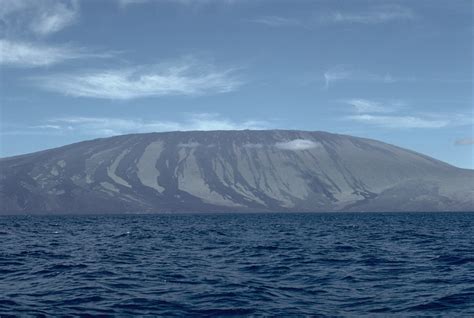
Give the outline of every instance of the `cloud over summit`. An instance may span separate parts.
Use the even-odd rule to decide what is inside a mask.
[[[255,129],[266,129],[272,126],[268,122],[257,120],[234,121],[218,114],[210,113],[191,113],[185,115],[182,120],[159,120],[136,118],[98,117],[76,116],[52,118],[48,120],[29,127],[19,127],[14,131],[7,132],[7,134],[30,134],[34,135],[39,134],[76,134],[88,136],[108,136],[135,133],[177,131],[187,131],[232,130]]]

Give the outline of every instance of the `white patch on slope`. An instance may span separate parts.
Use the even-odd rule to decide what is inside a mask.
[[[111,166],[107,167],[107,174],[115,183],[131,188],[131,185],[126,181],[116,174],[115,172],[119,164],[122,159],[129,151],[130,150],[125,150],[115,159]]]
[[[138,170],[137,175],[141,183],[144,185],[154,189],[160,193],[164,192],[164,188],[158,184],[157,178],[159,177],[160,173],[156,167],[156,163],[161,154],[163,147],[163,143],[160,141],[156,141],[149,144],[146,148],[138,162],[137,165]]]
[[[59,174],[59,173],[56,167],[54,165],[51,169],[50,174],[54,176],[58,176]]]
[[[108,182],[101,182],[100,185],[105,189],[109,191],[115,192],[118,193],[120,192],[118,188],[117,188],[112,184]]]
[[[291,141],[285,142],[279,142],[275,144],[276,147],[280,149],[286,150],[290,150],[295,151],[312,149],[314,148],[321,147],[321,144],[317,142],[314,142],[310,140],[302,139],[296,139]]]
[[[110,155],[116,151],[116,148],[109,148],[93,154],[90,158],[86,159],[85,180],[87,184],[90,184],[94,182],[94,175],[96,171],[101,165]]]
[[[46,193],[53,195],[61,195],[65,193],[65,191],[64,190],[56,189],[52,189],[50,190]]]

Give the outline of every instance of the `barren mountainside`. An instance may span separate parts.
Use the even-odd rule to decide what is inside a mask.
[[[457,168],[423,155],[378,141],[322,132],[272,130],[268,131],[207,131],[156,133],[126,135],[82,142],[50,150],[19,156],[0,159],[0,214],[34,213],[80,213],[199,212],[292,211],[296,212],[315,211],[474,211],[474,171]]]

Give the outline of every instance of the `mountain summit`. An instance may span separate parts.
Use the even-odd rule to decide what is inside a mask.
[[[62,213],[219,212],[271,211],[276,212],[343,211],[474,211],[474,171],[455,167],[415,152],[374,140],[321,132],[291,131],[281,130],[247,131],[202,131],[135,134],[92,140],[30,154],[0,159],[0,214],[32,213]]]

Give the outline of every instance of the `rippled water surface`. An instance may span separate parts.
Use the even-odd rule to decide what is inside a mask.
[[[85,314],[96,315],[231,316],[306,316],[415,316],[470,317],[474,315],[474,213],[331,214],[147,215],[113,216],[54,216],[0,217],[0,316],[17,315],[68,315]]]

